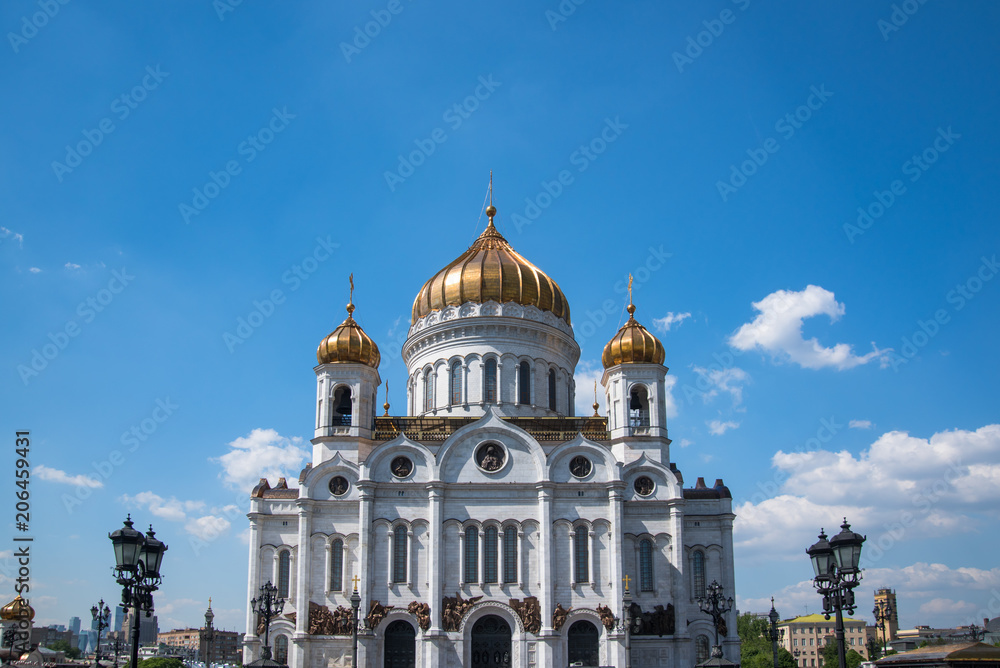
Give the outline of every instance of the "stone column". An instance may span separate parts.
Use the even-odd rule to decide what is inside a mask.
[[[465,562],[465,531],[460,525],[458,529],[459,549],[459,586],[463,588],[466,583]]]
[[[387,530],[388,553],[387,566],[388,564],[387,575],[387,582],[390,588],[393,583],[393,571],[395,558],[394,551],[395,535],[394,528],[390,525]]]
[[[260,585],[260,544],[259,513],[251,511],[249,515],[250,523],[250,531],[249,542],[250,550],[248,588],[250,594],[249,598],[257,597]],[[256,633],[256,620],[252,610],[248,605],[246,619],[246,627],[247,631],[244,641],[245,647],[250,650],[250,655],[244,653],[244,663],[248,663],[256,658],[256,648],[259,643]]]
[[[446,559],[443,553],[443,542],[442,511],[444,485],[438,482],[428,484],[427,488],[430,507],[430,523],[428,540],[427,565],[429,587],[427,597],[427,602],[431,608],[431,632],[437,632],[441,630],[442,570],[445,566]]]
[[[547,482],[535,484],[538,495],[538,518],[540,526],[538,551],[541,587],[539,593],[539,603],[541,611],[542,627],[538,635],[540,641],[537,646],[536,662],[538,666],[552,666],[558,653],[559,635],[551,628],[551,617],[553,608],[554,588],[552,568],[552,556],[553,552],[551,507],[554,484]]]
[[[306,645],[308,638],[308,623],[311,559],[310,543],[311,537],[312,502],[306,499],[299,499],[298,504],[298,540],[297,553],[295,561],[296,571],[295,594],[294,606],[296,611],[296,622],[292,645],[289,649],[296,654],[293,665],[304,666],[308,664],[308,649]]]

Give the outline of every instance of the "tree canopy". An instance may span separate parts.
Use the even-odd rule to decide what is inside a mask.
[[[741,668],[773,668],[773,657],[771,643],[767,636],[769,625],[768,621],[749,613],[744,613],[738,617],[737,628],[741,643]],[[778,651],[778,658],[779,668],[797,668],[794,658],[787,650],[779,646]]]
[[[835,668],[839,663],[837,645],[836,641],[832,640],[825,645],[822,651],[823,663],[825,668]],[[858,668],[865,659],[863,655],[853,649],[848,649],[845,657],[845,661],[847,668]]]

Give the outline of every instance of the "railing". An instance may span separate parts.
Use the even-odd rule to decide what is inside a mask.
[[[579,433],[591,440],[603,441],[610,439],[606,417],[504,417],[503,420],[527,432],[537,441],[556,442],[564,442],[574,439]],[[475,417],[391,417],[381,416],[375,418],[374,440],[385,441],[393,439],[402,434],[416,441],[444,441],[461,428],[480,419]]]

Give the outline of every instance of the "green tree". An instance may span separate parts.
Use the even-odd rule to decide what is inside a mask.
[[[49,649],[64,652],[67,658],[74,659],[78,658],[80,655],[80,650],[71,646],[70,643],[62,639],[58,639],[45,646]]]
[[[839,659],[836,640],[831,640],[822,648],[822,655],[824,668],[834,668],[839,666]],[[845,661],[847,668],[858,668],[865,659],[860,653],[853,649],[848,649],[845,657]]]
[[[741,668],[773,668],[773,659],[771,643],[767,636],[769,625],[768,621],[747,613],[739,616],[737,622],[737,628],[741,643]],[[779,646],[778,652],[779,668],[796,668],[796,663],[790,652]]]
[[[139,668],[185,668],[183,663],[180,659],[174,658],[155,657],[147,659],[140,660],[138,664]]]

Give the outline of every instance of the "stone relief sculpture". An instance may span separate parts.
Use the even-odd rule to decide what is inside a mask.
[[[419,627],[426,632],[429,629],[431,620],[430,619],[430,614],[431,610],[429,604],[413,601],[408,606],[407,610],[417,618]]]
[[[329,608],[310,601],[309,608],[309,623],[308,634],[313,635],[351,635],[353,628],[353,611],[342,606],[338,606],[336,610],[331,612]]]
[[[632,603],[630,614],[632,621],[632,634],[637,635],[654,635],[662,637],[664,635],[673,635],[675,631],[675,613],[673,604],[669,604],[665,607],[657,604],[652,612],[644,612],[638,604]]]
[[[460,593],[456,593],[456,597],[444,597],[442,603],[442,623],[445,631],[458,631],[463,617],[483,596],[477,596],[466,600],[461,597]]]
[[[552,618],[552,626],[554,630],[560,630],[567,618],[569,611],[573,608],[566,609],[562,607],[561,603],[555,607]]]
[[[537,597],[532,596],[525,598],[523,602],[518,599],[509,599],[509,606],[516,611],[524,626],[526,631],[533,634],[537,634],[541,628],[541,610]]]
[[[375,629],[394,606],[384,606],[377,600],[372,600],[366,621],[368,628]]]
[[[616,621],[614,614],[608,606],[597,605],[596,609],[604,626],[609,632],[613,631]]]

